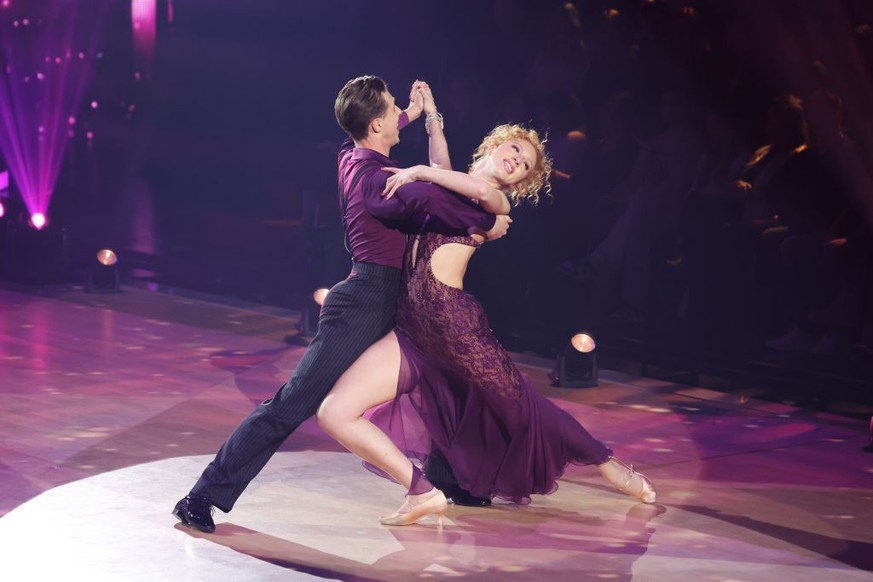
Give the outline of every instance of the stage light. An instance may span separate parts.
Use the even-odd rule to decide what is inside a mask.
[[[41,230],[47,225],[47,220],[44,214],[40,212],[35,212],[37,213],[32,214],[30,218],[29,224],[37,230]]]
[[[296,344],[303,345],[308,345],[317,333],[320,310],[329,292],[328,288],[318,288],[311,295],[313,302],[307,302],[300,310],[300,319],[297,325],[297,334],[292,337],[291,341]]]
[[[592,335],[586,331],[580,331],[572,335],[567,345],[558,355],[552,375],[553,385],[563,387],[593,387],[598,385],[598,372],[595,349],[596,343]]]
[[[116,264],[118,259],[116,254],[110,249],[103,249],[97,252],[97,259],[100,264],[107,266],[112,266]]]
[[[155,56],[157,20],[157,0],[131,0],[131,21],[135,64],[138,70],[141,70],[148,75],[152,70]]]
[[[320,288],[313,292],[313,299],[318,306],[322,306],[330,290],[326,288]]]
[[[101,249],[96,255],[96,264],[92,264],[88,274],[88,279],[86,287],[86,292],[94,292],[107,293],[120,292],[120,279],[118,267],[118,258],[115,252],[110,249]]]
[[[10,185],[10,175],[8,169],[0,172],[0,218],[6,215],[6,206],[3,201],[10,199],[10,193],[9,189]]]
[[[27,6],[28,17],[14,20],[11,25],[19,30],[10,35],[5,29],[0,40],[0,58],[4,73],[0,76],[0,152],[16,184],[16,189],[36,230],[52,229],[38,218],[47,214],[67,149],[70,129],[69,120],[79,108],[93,72],[93,59],[72,60],[74,54],[92,54],[103,38],[103,26],[113,3],[108,0],[94,0],[90,2],[36,2],[28,0],[17,4]],[[9,17],[4,17],[3,27],[9,25]]]
[[[586,333],[583,332],[572,335],[570,342],[574,349],[582,353],[589,353],[594,351],[596,344],[593,337]]]

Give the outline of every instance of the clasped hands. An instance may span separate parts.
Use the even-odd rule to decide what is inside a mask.
[[[405,109],[410,122],[415,121],[423,112],[426,114],[435,113],[437,110],[430,86],[425,82],[417,79],[412,85],[409,96],[409,106]]]
[[[417,79],[411,87],[408,106],[406,112],[410,122],[416,120],[423,112],[427,114],[436,113],[437,109],[433,95],[428,83]],[[415,181],[426,179],[422,176],[429,168],[424,165],[416,165],[408,168],[384,167],[382,169],[392,174],[387,180],[382,195],[386,200],[391,198],[400,187]],[[492,241],[506,235],[512,219],[507,215],[497,215],[494,226],[487,232],[481,233],[487,240]]]

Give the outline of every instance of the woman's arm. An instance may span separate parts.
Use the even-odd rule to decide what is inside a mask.
[[[438,112],[432,93],[427,83],[422,82],[419,86],[419,94],[422,100],[422,109],[425,116],[425,128],[429,137],[429,161],[431,166],[446,170],[452,169],[447,141],[443,129],[443,118]]]
[[[429,136],[429,160],[432,167],[448,170],[452,169],[448,147],[443,128],[443,121],[442,117],[438,115],[435,109],[433,114],[427,113],[426,116],[425,126]]]
[[[420,165],[404,169],[394,168],[382,168],[393,174],[387,181],[383,196],[389,198],[393,196],[397,189],[404,185],[417,180],[430,182],[477,202],[483,210],[495,214],[508,214],[511,209],[509,201],[505,194],[481,179],[473,177],[465,173]]]
[[[476,202],[483,210],[495,214],[508,214],[512,208],[505,194],[484,181],[464,173],[452,171],[447,142],[443,129],[443,118],[438,114],[432,93],[426,82],[418,81],[413,85],[412,100],[421,103],[423,113],[426,114],[425,127],[429,137],[429,156],[430,166],[420,165],[405,169],[389,168],[384,169],[394,174],[388,178],[383,196],[389,200],[400,186],[417,180],[431,182]]]

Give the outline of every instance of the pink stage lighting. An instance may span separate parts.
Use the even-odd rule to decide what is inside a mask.
[[[138,67],[148,75],[151,71],[154,60],[156,41],[157,0],[131,0],[131,19],[134,49]]]
[[[34,218],[38,215],[45,219],[70,137],[68,119],[77,112],[92,72],[92,64],[96,57],[96,45],[110,0],[46,2],[27,2],[2,4],[9,9],[0,12],[0,149],[28,212]],[[73,58],[78,53],[86,58]]]
[[[2,201],[3,198],[8,198],[9,194],[9,171],[2,171],[0,174],[0,218],[6,215],[6,210],[4,205]]]
[[[36,230],[40,230],[44,228],[47,224],[47,220],[44,214],[39,212],[35,212],[37,213],[32,214],[30,219],[30,223]]]

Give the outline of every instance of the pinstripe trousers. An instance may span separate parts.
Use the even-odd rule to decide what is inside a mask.
[[[350,276],[332,288],[323,304],[316,335],[307,349],[290,380],[280,387],[274,396],[260,404],[233,432],[204,471],[190,493],[207,497],[212,504],[225,512],[229,512],[241,494],[290,434],[305,420],[313,416],[338,379],[365,350],[393,328],[397,298],[400,288],[400,269],[367,263],[354,263]]]

